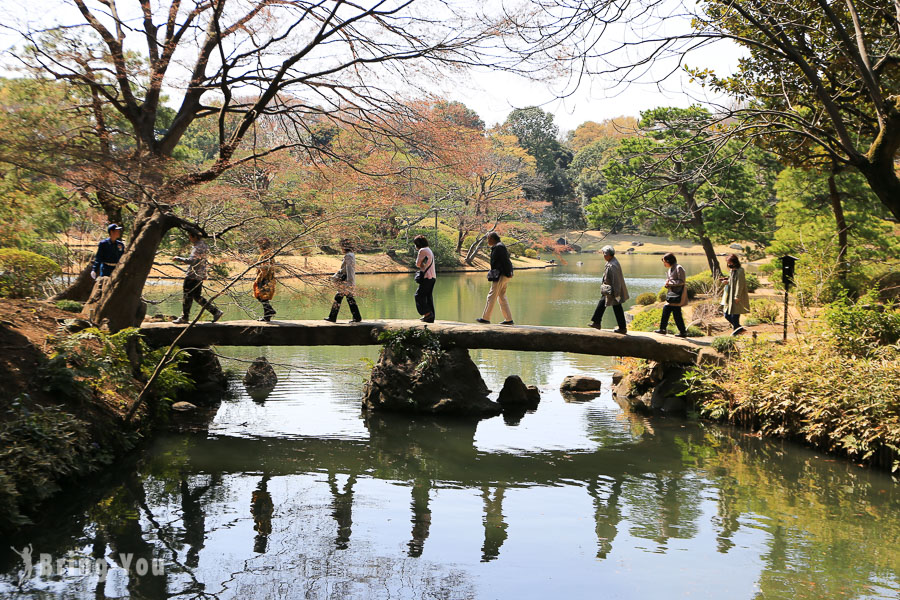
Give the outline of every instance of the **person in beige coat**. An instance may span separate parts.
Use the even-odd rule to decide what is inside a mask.
[[[615,251],[613,247],[607,245],[601,250],[606,261],[606,266],[601,283],[601,298],[593,315],[589,326],[597,329],[601,329],[601,320],[607,306],[612,307],[615,315],[618,326],[614,331],[616,333],[625,334],[627,330],[624,312],[622,305],[629,297],[623,273],[620,265],[615,256]]]
[[[740,315],[749,313],[750,307],[749,294],[744,271],[736,254],[731,254],[725,262],[730,271],[729,276],[721,278],[726,284],[722,300],[726,320],[733,326],[733,335],[743,332],[743,328],[740,324]]]

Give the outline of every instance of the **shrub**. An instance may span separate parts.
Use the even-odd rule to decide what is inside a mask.
[[[900,355],[894,347],[881,348],[886,357],[846,357],[820,336],[812,334],[788,344],[746,343],[741,345],[741,352],[724,367],[703,366],[692,369],[685,379],[689,389],[687,394],[697,400],[701,416],[748,426],[766,436],[803,440],[815,448],[846,455],[856,460],[877,462],[900,470],[900,359]]]
[[[691,317],[693,321],[709,322],[723,315],[723,308],[721,304],[717,302],[701,302],[691,306],[692,310]]]
[[[720,336],[715,338],[711,342],[711,347],[720,352],[726,354],[732,354],[736,349],[736,338],[732,336]]]
[[[510,254],[514,256],[520,256],[525,253],[525,247],[524,243],[520,242],[515,242],[517,243],[512,243],[507,247]]]
[[[828,306],[824,315],[828,330],[828,337],[840,352],[855,356],[872,356],[880,346],[895,344],[900,340],[900,315],[892,304],[887,306],[875,304],[875,295],[871,293],[854,304],[844,297]]]
[[[40,293],[42,285],[51,278],[62,273],[59,265],[47,258],[31,252],[10,248],[0,249],[0,296],[15,298],[34,297]]]
[[[524,255],[528,258],[534,259],[538,258],[538,254],[536,250],[531,248],[530,248],[526,250],[525,251]]]
[[[635,301],[637,305],[645,306],[653,304],[657,301],[657,295],[651,292],[642,293],[643,294],[638,295]]]
[[[455,267],[459,266],[459,257],[456,251],[456,245],[455,240],[444,234],[439,232],[436,240],[434,229],[429,228],[410,232],[410,241],[418,234],[425,235],[429,242],[429,246],[434,254],[436,267]],[[415,251],[411,244],[408,249],[411,253]]]
[[[750,317],[761,323],[773,324],[778,322],[779,318],[782,314],[782,307],[774,301],[768,300],[752,300],[750,306]]]
[[[657,300],[660,302],[664,302],[666,299],[668,290],[664,287],[660,289],[660,290],[657,294]]]
[[[653,331],[658,329],[662,313],[662,308],[654,308],[641,311],[636,315],[630,324],[630,329],[637,331]],[[668,329],[672,334],[677,331],[670,319]]]
[[[83,309],[82,303],[72,300],[61,300],[56,302],[55,301],[55,306],[61,310],[69,312],[78,313]]]
[[[714,292],[716,287],[711,273],[709,270],[687,277],[686,281],[688,297],[692,299],[701,294],[708,294]]]
[[[643,310],[637,314],[629,325],[630,329],[637,331],[656,331],[659,327],[662,314],[662,307]],[[704,334],[697,326],[691,326],[686,329],[687,337],[700,337]],[[677,333],[677,329],[672,318],[667,325],[667,332],[671,334]]]
[[[753,293],[759,289],[761,285],[759,279],[755,274],[750,273],[746,273],[745,277],[748,290],[749,293]]]

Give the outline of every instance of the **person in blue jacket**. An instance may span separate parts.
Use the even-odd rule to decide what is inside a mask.
[[[119,225],[113,223],[108,225],[108,231],[109,237],[99,242],[97,251],[92,266],[91,277],[96,280],[99,277],[110,276],[114,270],[125,251],[125,244],[120,240],[123,228]]]

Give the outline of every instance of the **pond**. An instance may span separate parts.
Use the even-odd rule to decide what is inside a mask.
[[[681,419],[648,419],[623,412],[608,391],[588,401],[566,401],[557,390],[565,375],[586,374],[610,381],[614,359],[553,353],[471,351],[488,385],[497,394],[506,375],[517,374],[542,391],[540,407],[516,422],[495,418],[476,423],[364,415],[360,409],[361,389],[378,348],[230,348],[220,348],[225,366],[234,369],[231,397],[222,403],[204,432],[164,433],[116,470],[58,500],[35,525],[4,545],[0,560],[0,596],[14,598],[595,598],[898,598],[900,589],[900,489],[889,475],[816,454],[793,444],[762,440],[742,432]],[[602,257],[584,254],[555,269],[517,272],[508,291],[516,323],[584,326],[596,305]],[[415,317],[411,276],[359,276],[363,318]],[[484,274],[440,274],[434,295],[439,319],[472,321],[480,314],[487,288]],[[658,256],[621,257],[632,297],[659,289],[664,276]],[[248,361],[263,354],[275,365],[280,383],[267,398],[253,400],[239,381]],[[279,318],[322,318],[328,310],[327,299],[303,300],[282,288],[274,302]],[[259,311],[254,300],[228,305],[225,318],[246,318],[245,309]],[[177,312],[177,299],[163,288],[152,292],[169,315]],[[17,586],[24,564],[18,553],[31,544],[33,574]],[[681,260],[690,274],[706,268],[702,256]]]

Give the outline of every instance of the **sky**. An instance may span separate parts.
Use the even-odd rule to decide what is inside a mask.
[[[503,122],[512,109],[537,106],[553,114],[562,136],[587,120],[599,121],[623,115],[638,117],[641,111],[660,106],[674,106],[685,107],[697,102],[706,103],[717,99],[709,97],[699,86],[690,84],[683,73],[677,73],[659,85],[652,83],[617,86],[611,81],[598,76],[585,78],[579,87],[565,98],[560,99],[554,89],[562,85],[531,81],[513,74],[482,69],[439,82],[433,82],[438,87],[433,92],[443,97],[462,102],[478,113],[488,126]],[[57,20],[73,8],[70,3],[59,0],[41,0],[36,3],[29,0],[0,0],[0,15],[42,21],[49,16],[40,6],[54,5],[51,20]],[[741,52],[735,44],[719,43],[696,51],[691,55],[690,64],[713,68],[720,73],[734,72]],[[627,22],[618,30],[610,30],[610,43],[616,44],[616,39],[629,39],[636,35],[635,26]],[[17,42],[10,30],[0,27],[0,51],[9,49]],[[677,27],[685,21],[676,17],[664,20],[667,27]],[[16,76],[11,72],[0,70],[0,76]],[[73,14],[74,20],[80,20],[80,15]],[[175,91],[171,96],[180,97]]]
[[[633,83],[615,88],[608,80],[598,76],[586,78],[573,95],[561,99],[554,93],[552,84],[530,81],[510,73],[486,72],[474,72],[465,80],[448,84],[443,93],[450,99],[462,102],[478,113],[488,126],[503,122],[513,109],[539,105],[545,111],[553,114],[562,134],[572,130],[585,121],[598,121],[623,115],[639,117],[640,111],[662,106],[686,107],[698,102],[704,104],[722,101],[722,97],[710,95],[698,85],[690,83],[684,74],[674,74],[660,85],[653,83]],[[717,42],[717,44],[695,52],[689,64],[702,64],[722,73],[735,72],[742,52],[737,46],[726,42]]]

